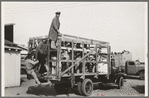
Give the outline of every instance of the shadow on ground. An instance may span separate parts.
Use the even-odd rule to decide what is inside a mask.
[[[32,86],[30,86],[27,91],[26,93],[28,94],[32,94],[40,96],[53,96],[62,95],[63,94],[68,95],[68,93],[58,93],[56,92],[53,84],[45,84],[44,83],[48,82],[46,81],[41,79],[40,82],[43,83],[43,85],[41,86],[36,86],[38,85]],[[73,91],[69,91],[69,95],[71,93],[75,93]]]
[[[137,92],[141,94],[145,94],[145,86],[143,85],[136,85],[131,87],[137,91]]]
[[[39,95],[50,96],[55,96],[57,94],[53,87],[54,86],[49,85],[45,85],[39,86],[35,85],[37,86],[30,86],[27,91],[26,93],[29,94]]]
[[[70,96],[68,95],[74,93],[73,91],[69,91],[69,94],[67,93],[57,93],[54,88],[54,85],[45,85],[39,86],[35,85],[37,86],[30,86],[27,91],[26,93],[29,94],[33,94],[39,96],[55,96],[65,94],[63,95],[67,95]]]
[[[35,85],[37,86],[30,86],[27,91],[26,93],[28,94],[32,94],[40,96],[44,95],[42,96],[53,96],[65,94],[68,95],[68,93],[57,93],[54,88],[54,85],[47,85],[39,86]],[[115,89],[117,86],[109,84],[104,85],[101,83],[96,83],[98,84],[94,84],[94,90],[98,90],[96,89],[101,90],[106,90]],[[79,94],[74,90],[70,90],[72,91],[69,91],[69,94],[73,93],[77,95],[81,95]]]
[[[108,90],[117,88],[117,86],[112,84],[107,84],[103,85],[102,83],[97,83],[99,84],[94,84],[94,90],[98,90],[96,89],[103,90]]]

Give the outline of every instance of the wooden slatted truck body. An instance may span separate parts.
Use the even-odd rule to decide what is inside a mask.
[[[43,77],[42,78],[50,80],[51,82],[55,84],[55,89],[58,93],[62,92],[66,92],[69,88],[74,89],[75,87],[77,88],[77,92],[82,95],[87,96],[91,95],[93,90],[93,83],[95,82],[110,83],[114,83],[118,85],[118,88],[122,88],[125,77],[125,74],[122,73],[118,70],[111,66],[110,53],[110,47],[109,42],[106,42],[89,39],[63,34],[62,35],[62,36],[58,38],[57,44],[57,48],[56,49],[52,49],[50,48],[50,44],[51,44],[48,38],[48,36],[44,36],[31,38],[29,40],[29,52],[33,51],[37,47],[36,42],[38,42],[42,40],[42,39],[46,39],[47,41],[47,54],[46,63],[49,67],[51,70],[48,71],[48,75]],[[67,54],[68,58],[64,56],[67,56],[64,54]]]

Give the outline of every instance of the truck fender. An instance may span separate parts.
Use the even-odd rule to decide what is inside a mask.
[[[114,80],[113,78],[113,83],[117,83],[117,82],[120,77],[124,77],[122,78],[126,79],[126,74],[122,73],[118,73],[117,76],[116,74]]]
[[[136,74],[136,75],[140,75],[138,74],[143,71],[146,72],[144,71],[146,70],[143,69],[139,70]]]

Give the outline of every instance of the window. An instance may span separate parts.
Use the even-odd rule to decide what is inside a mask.
[[[135,63],[133,62],[129,62],[129,65],[135,65]]]

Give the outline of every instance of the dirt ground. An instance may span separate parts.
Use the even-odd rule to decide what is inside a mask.
[[[69,94],[59,94],[55,91],[54,87],[55,86],[50,83],[51,82],[47,83],[43,83],[43,86],[38,86],[33,79],[29,80],[26,79],[26,77],[22,77],[21,80],[22,83],[21,83],[20,87],[17,87],[5,88],[5,96],[8,97],[42,97],[46,96],[51,97],[82,97],[82,96],[75,94],[73,92],[68,95]],[[117,90],[116,85],[106,84],[104,87],[99,84],[98,83],[94,84],[94,90],[91,96],[93,97],[98,96],[145,96],[145,82],[144,80],[140,80],[136,78],[127,78],[123,88],[122,89],[118,89]]]

